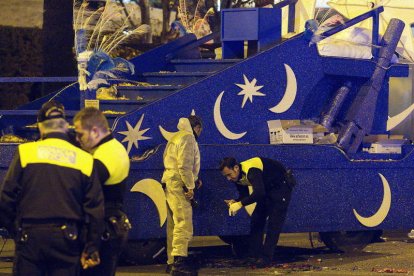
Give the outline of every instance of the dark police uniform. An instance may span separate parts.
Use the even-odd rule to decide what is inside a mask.
[[[102,226],[104,213],[102,189],[93,167],[93,159],[91,155],[69,143],[68,138],[66,134],[56,132],[45,135],[41,141],[26,143],[19,146],[4,181],[0,199],[1,212],[7,215],[2,215],[2,222],[10,232],[15,234],[16,247],[14,265],[14,275],[78,275],[80,264],[80,257],[82,250],[89,253],[97,250]],[[80,238],[80,230],[87,225],[86,242],[85,249]]]
[[[126,187],[126,179],[129,173],[130,164],[130,160],[124,146],[110,135],[102,139],[98,145],[93,149],[92,153],[95,160],[95,164],[103,189],[105,201],[105,220],[106,228],[102,236],[102,240],[100,252],[101,264],[95,267],[82,271],[82,275],[97,275],[101,276],[108,275],[115,275],[118,259],[123,247],[127,240],[128,232],[131,227],[127,217],[123,211],[123,200]]]
[[[282,164],[274,160],[265,158],[256,157],[240,163],[240,175],[236,186],[239,192],[239,201],[245,206],[256,202],[257,204],[251,217],[250,242],[250,253],[255,257],[263,257],[269,260],[273,259],[273,253],[285,220],[291,196],[292,187],[286,181],[286,169]],[[268,224],[265,241],[263,245],[263,235],[267,217]],[[253,192],[249,195],[248,185],[252,187]]]

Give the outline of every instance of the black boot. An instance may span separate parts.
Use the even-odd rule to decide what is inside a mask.
[[[167,273],[165,274],[170,274],[172,270],[173,264],[167,264],[165,272]]]
[[[171,271],[171,275],[176,276],[196,276],[198,275],[197,270],[193,267],[191,265],[188,261],[188,257],[176,256],[174,258],[174,263]]]
[[[272,262],[271,258],[267,257],[261,257],[256,260],[256,267],[259,268],[264,268],[272,266]]]
[[[259,268],[264,268],[272,266],[272,260],[266,257],[249,257],[245,259],[244,259],[242,263],[245,266],[249,266]]]

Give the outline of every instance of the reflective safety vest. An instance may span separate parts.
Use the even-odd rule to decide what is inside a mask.
[[[119,184],[124,181],[127,177],[129,173],[130,165],[130,160],[127,152],[124,147],[120,142],[113,138],[112,139],[98,146],[93,153],[93,157],[98,160],[101,161],[108,171],[110,177],[105,181],[104,185],[114,185]]]
[[[262,158],[257,157],[246,160],[240,163],[241,164],[241,168],[243,173],[241,178],[240,180],[240,184],[245,186],[249,186],[252,184],[248,181],[247,177],[248,173],[251,168],[256,168],[262,171],[263,173],[263,163],[261,159]]]
[[[93,173],[94,160],[91,155],[68,142],[64,134],[50,134],[51,137],[40,141],[27,143],[19,145],[17,155],[18,159],[18,163],[12,163],[9,173],[5,180],[8,185],[14,185],[12,181],[16,181],[21,190],[17,204],[19,212],[20,219],[51,219],[55,218],[82,221],[84,218],[84,214],[87,213],[98,218],[103,210],[103,194],[97,178]],[[85,200],[91,200],[85,207]],[[18,167],[22,167],[20,171]]]
[[[93,167],[93,159],[91,155],[64,140],[55,138],[51,138],[40,141],[23,144],[18,147],[22,169],[31,164],[47,164],[56,165],[61,167],[65,167],[81,171],[84,175],[89,176],[91,175]]]

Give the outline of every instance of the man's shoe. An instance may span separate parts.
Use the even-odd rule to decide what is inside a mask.
[[[271,266],[272,262],[269,258],[265,257],[248,257],[243,260],[243,265],[250,266],[252,266],[260,268]]]
[[[180,270],[172,270],[171,274],[169,275],[174,276],[198,276],[198,272],[196,271],[192,271],[184,270],[186,271]]]
[[[252,257],[246,257],[248,258],[244,258],[242,261],[242,265],[253,266],[257,263],[258,258]]]
[[[263,268],[270,267],[272,263],[272,261],[268,258],[258,258],[256,261],[255,267],[256,266],[258,268]]]
[[[197,276],[198,274],[199,273],[195,270],[191,269],[187,267],[188,268],[181,267],[179,268],[173,267],[170,275],[175,276]]]
[[[171,264],[167,264],[166,269],[165,270],[166,274],[170,274],[172,270],[173,265]]]
[[[174,263],[171,270],[171,275],[176,276],[197,276],[198,274],[196,269],[195,269],[189,264],[188,257],[185,257],[177,256],[175,257],[174,258]]]

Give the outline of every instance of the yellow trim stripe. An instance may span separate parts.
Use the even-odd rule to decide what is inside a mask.
[[[90,154],[74,146],[68,142],[61,139],[51,138],[45,140],[27,143],[18,146],[20,156],[22,169],[23,168],[30,164],[50,164],[70,168],[81,171],[84,175],[89,176],[91,175],[93,167],[93,159]]]
[[[127,152],[124,147],[118,140],[113,139],[99,146],[98,147],[93,154],[94,158],[102,162],[107,169],[109,173],[109,177],[103,185],[115,185],[120,183],[128,177],[130,166],[130,160]]]

